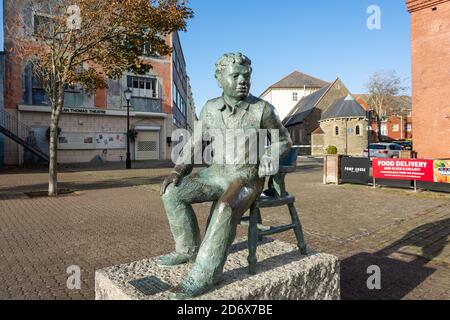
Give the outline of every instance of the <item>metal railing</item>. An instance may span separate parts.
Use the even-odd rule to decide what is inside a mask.
[[[15,116],[3,110],[0,110],[0,132],[3,133],[14,141],[37,155],[43,159],[48,161],[48,157],[47,153],[39,148],[35,145],[30,145],[27,141],[33,129],[22,122]]]
[[[29,127],[25,124],[22,122],[18,120],[18,118],[11,114],[6,112],[7,111],[0,111],[0,126],[14,134],[23,140],[27,139],[26,138],[33,129]]]

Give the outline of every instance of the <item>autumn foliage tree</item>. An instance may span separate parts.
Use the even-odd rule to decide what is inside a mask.
[[[143,63],[140,58],[145,44],[149,50],[146,54],[157,54],[163,56],[170,53],[171,49],[165,40],[165,36],[179,30],[185,30],[187,20],[193,16],[193,12],[184,1],[172,0],[12,0],[9,3],[12,14],[5,18],[6,26],[6,36],[12,45],[9,49],[13,55],[31,63],[34,76],[41,81],[51,107],[50,139],[49,148],[49,196],[57,196],[57,139],[58,125],[64,103],[64,93],[66,85],[79,84],[88,92],[107,87],[107,79],[119,79],[126,70],[142,75],[152,67],[147,63]],[[38,19],[32,17],[39,12]]]
[[[403,84],[402,79],[393,71],[380,71],[372,74],[366,84],[366,88],[369,94],[368,101],[370,108],[376,112],[383,119],[395,113],[399,107],[397,97],[407,89]]]

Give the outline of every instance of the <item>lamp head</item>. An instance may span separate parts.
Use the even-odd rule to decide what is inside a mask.
[[[129,88],[127,88],[124,92],[125,99],[129,102],[131,99],[132,94],[132,90]]]

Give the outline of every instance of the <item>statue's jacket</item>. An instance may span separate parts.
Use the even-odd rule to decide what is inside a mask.
[[[182,156],[178,159],[177,163],[192,164],[206,163],[210,166],[205,174],[221,177],[229,181],[239,179],[249,182],[258,179],[258,168],[262,157],[270,157],[278,159],[289,150],[292,144],[290,136],[287,130],[282,124],[274,107],[269,103],[250,94],[245,100],[240,101],[237,105],[232,107],[227,104],[222,96],[208,101],[202,110],[199,120],[195,125],[194,132],[184,147]]]

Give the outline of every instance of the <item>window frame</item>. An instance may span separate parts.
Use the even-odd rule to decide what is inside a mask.
[[[400,125],[398,124],[393,124],[392,127],[392,132],[399,132],[400,130]]]
[[[334,136],[339,136],[340,134],[340,127],[337,125],[335,125],[334,128]]]
[[[159,86],[159,78],[150,76],[145,76],[127,75],[127,87],[131,89],[133,93],[132,92],[132,97],[136,98],[145,99],[160,99]],[[137,82],[137,87],[134,86]]]
[[[33,10],[32,13],[31,21],[32,25],[32,35],[33,37],[37,37],[38,36],[37,27],[38,27],[36,21],[38,17],[43,19],[49,21],[52,19],[54,19],[54,16],[50,14],[43,12]],[[51,39],[51,37],[48,33],[48,35],[44,34],[44,39]],[[47,31],[50,32],[50,29]]]

